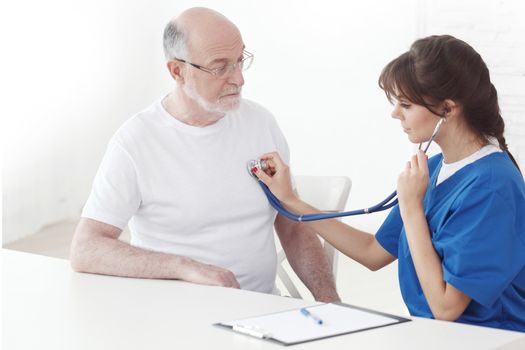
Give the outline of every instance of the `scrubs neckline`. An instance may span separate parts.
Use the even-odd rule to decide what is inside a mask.
[[[441,199],[443,195],[447,195],[451,187],[453,187],[464,178],[464,174],[469,172],[473,166],[478,166],[481,162],[485,162],[490,161],[491,157],[499,157],[505,154],[505,152],[496,152],[487,155],[473,162],[466,165],[457,171],[448,178],[443,181],[438,185],[436,185],[437,180],[442,167],[443,161],[443,156],[441,153],[439,163],[436,168],[430,180],[431,184],[429,187],[427,205],[429,205],[429,210],[432,204]]]
[[[438,185],[436,185],[437,179],[442,168],[443,162],[443,156],[444,155],[440,154],[440,160],[432,176],[431,181],[432,186],[430,188],[434,189],[451,186],[447,183],[451,183],[455,184],[461,176],[460,175],[465,172],[470,168],[475,165],[480,164],[480,162],[483,162],[493,156],[498,156],[501,154],[505,154],[505,152],[495,152],[487,155],[481,158],[480,158],[473,162],[466,165],[457,171]],[[442,186],[445,185],[447,186]]]

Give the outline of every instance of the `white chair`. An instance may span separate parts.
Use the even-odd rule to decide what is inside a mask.
[[[348,177],[342,176],[297,176],[294,178],[297,191],[301,199],[319,209],[326,212],[337,212],[344,211],[351,187],[351,181]],[[298,298],[302,298],[300,293],[294,284],[291,277],[283,265],[286,259],[285,251],[281,249],[278,254],[278,262],[277,275],[287,290],[291,297]],[[334,278],[337,276],[337,251],[328,242],[324,241],[323,246],[331,265]]]

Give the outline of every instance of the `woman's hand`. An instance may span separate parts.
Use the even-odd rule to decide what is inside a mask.
[[[298,199],[292,188],[289,168],[282,160],[277,152],[272,152],[261,156],[260,159],[267,162],[268,167],[264,172],[258,169],[254,173],[270,190],[283,204],[290,204]]]
[[[407,214],[419,209],[423,209],[422,204],[425,193],[426,193],[429,181],[429,174],[427,158],[426,154],[420,149],[417,154],[413,156],[406,166],[403,172],[399,176],[397,186],[397,191],[401,214]]]

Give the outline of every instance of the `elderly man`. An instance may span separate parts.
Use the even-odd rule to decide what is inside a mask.
[[[167,24],[164,34],[164,47],[169,73],[176,82],[174,91],[129,119],[112,138],[94,181],[92,192],[84,208],[71,246],[71,264],[75,271],[141,278],[178,279],[195,283],[238,288],[275,294],[276,254],[273,233],[274,225],[290,264],[318,301],[339,301],[329,264],[316,234],[300,224],[287,221],[270,207],[258,185],[248,174],[245,167],[248,160],[266,152],[276,151],[288,158],[287,144],[272,115],[258,104],[241,98],[241,89],[244,83],[243,72],[251,63],[253,56],[246,49],[240,33],[234,24],[217,12],[203,8],[191,8]],[[129,221],[131,245],[117,239]]]

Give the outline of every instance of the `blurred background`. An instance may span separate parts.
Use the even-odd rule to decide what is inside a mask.
[[[254,63],[245,75],[244,96],[260,103],[274,113],[290,145],[292,172],[305,175],[347,175],[353,183],[347,208],[366,207],[381,200],[395,188],[397,176],[415,149],[407,140],[397,121],[390,118],[391,107],[376,82],[384,65],[407,49],[415,39],[433,34],[451,34],[468,42],[482,55],[489,67],[492,79],[499,93],[502,114],[506,122],[508,145],[524,170],[525,164],[525,38],[524,4],[518,0],[441,0],[301,1],[297,0],[235,1],[96,0],[88,1],[54,0],[44,1],[2,2],[0,26],[2,38],[1,74],[2,118],[2,246],[66,258],[70,239],[109,138],[124,121],[175,87],[165,67],[162,49],[162,32],[169,19],[187,8],[195,6],[211,7],[227,16],[240,28],[247,49],[255,55]],[[339,291],[344,301],[394,312],[403,307],[398,291],[395,264],[378,273],[365,272],[346,258],[341,258],[338,279]],[[348,219],[347,223],[374,233],[387,213]]]

